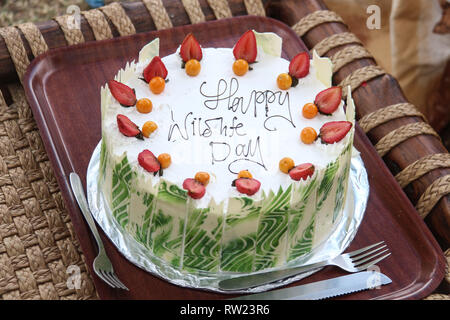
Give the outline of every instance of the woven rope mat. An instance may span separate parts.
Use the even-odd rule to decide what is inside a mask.
[[[92,281],[87,271],[83,256],[68,215],[48,158],[22,87],[18,84],[8,87],[12,100],[8,105],[0,92],[0,299],[88,299],[97,297]]]

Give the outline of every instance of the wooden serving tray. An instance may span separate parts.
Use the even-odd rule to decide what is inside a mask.
[[[239,17],[141,34],[57,49],[40,56],[32,62],[24,78],[24,87],[60,187],[99,296],[104,299],[217,299],[232,297],[227,295],[179,287],[168,283],[136,267],[123,257],[102,232],[100,232],[109,256],[120,279],[126,284],[130,291],[112,289],[102,282],[93,272],[92,263],[97,253],[96,245],[71,192],[68,180],[69,173],[75,170],[85,182],[87,166],[93,151],[101,137],[100,124],[100,86],[113,77],[129,60],[136,59],[140,48],[156,37],[160,37],[160,54],[164,56],[175,51],[188,32],[192,32],[204,47],[232,47],[240,36],[250,28],[262,32],[274,32],[283,38],[283,57],[290,58],[307,48],[289,27],[276,20],[260,17]],[[355,239],[350,246],[351,250],[384,240],[393,254],[378,265],[382,272],[392,279],[392,283],[379,289],[360,292],[338,298],[341,299],[418,299],[430,294],[443,279],[445,264],[443,254],[433,237],[365,135],[357,126],[354,146],[360,151],[368,172],[370,185],[370,196],[364,219]],[[312,282],[346,274],[334,267],[328,267],[317,273],[290,286]]]

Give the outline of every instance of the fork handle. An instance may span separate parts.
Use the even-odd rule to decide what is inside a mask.
[[[73,193],[75,197],[83,215],[97,243],[98,248],[99,252],[104,251],[104,246],[99,234],[88,205],[87,200],[85,195],[80,177],[76,173],[72,172],[69,177]]]
[[[238,290],[245,289],[262,285],[270,283],[297,275],[305,272],[312,271],[319,268],[330,264],[328,260],[325,261],[298,267],[281,270],[272,271],[243,276],[240,276],[220,281],[219,284],[219,288],[223,290]]]

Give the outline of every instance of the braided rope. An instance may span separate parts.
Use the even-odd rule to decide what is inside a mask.
[[[450,174],[441,177],[437,179],[430,185],[427,188],[418,201],[416,208],[419,214],[424,219],[442,197],[446,195],[450,194]]]
[[[437,294],[432,294],[425,298],[423,299],[426,300],[450,300],[450,295],[435,293]]]
[[[34,57],[36,57],[41,54],[46,52],[49,49],[42,35],[42,34],[35,24],[31,23],[24,23],[19,25],[18,26],[18,27],[22,32],[27,40],[33,53]]]
[[[344,48],[333,55],[331,59],[333,66],[333,73],[337,72],[343,67],[353,61],[358,59],[369,58],[374,58],[364,47],[357,45],[353,45]]]
[[[381,157],[385,156],[389,151],[397,145],[406,140],[410,138],[415,136],[424,134],[428,135],[432,135],[438,138],[440,137],[434,130],[431,126],[424,122],[416,122],[414,123],[408,124],[400,127],[390,132],[385,136],[379,140],[375,147],[375,148]]]
[[[232,13],[228,4],[227,0],[206,0],[213,11],[216,18],[217,19],[229,18],[232,17]]]
[[[192,24],[194,24],[206,21],[206,19],[200,5],[198,0],[182,0],[182,3],[187,13]]]
[[[73,45],[85,42],[84,37],[80,29],[76,26],[72,26],[72,20],[70,20],[75,18],[71,15],[62,15],[64,16],[59,16],[54,18],[54,19],[59,25],[64,34],[66,40],[68,44],[69,45]],[[68,22],[70,21],[71,23]]]
[[[0,219],[0,299],[82,299],[95,298],[95,289],[89,277],[79,244],[75,234],[54,174],[22,87],[18,83],[7,87],[13,102],[8,107],[0,91],[0,204],[1,208]],[[79,267],[81,279],[80,289],[70,289],[67,285],[68,275],[67,268],[71,265]]]
[[[264,6],[261,0],[244,0],[244,4],[246,8],[248,15],[262,16],[266,16]]]
[[[94,36],[97,41],[102,40],[109,39],[113,38],[113,35],[107,20],[100,10],[96,9],[92,9],[90,10],[81,12],[86,19],[94,34]]]
[[[10,54],[12,60],[14,64],[19,78],[21,83],[26,69],[30,62],[18,31],[15,27],[7,27],[3,28],[0,28],[0,34],[4,39],[7,48]]]
[[[299,20],[296,24],[293,25],[292,28],[298,36],[302,37],[309,31],[315,27],[319,25],[325,23],[336,22],[345,23],[339,15],[332,11],[326,10],[318,10],[320,11],[315,11]]]
[[[392,105],[375,111],[362,117],[358,122],[361,127],[365,133],[378,126],[391,120],[407,116],[415,116],[420,117],[425,120],[425,116],[413,105],[409,103],[401,103]]]
[[[425,156],[409,165],[399,173],[395,177],[398,182],[402,188],[406,187],[408,184],[424,175],[425,174],[433,170],[440,168],[450,168],[450,153],[443,153],[439,154],[433,154]]]
[[[368,81],[377,77],[385,74],[384,70],[378,66],[367,66],[356,70],[346,77],[339,85],[340,87],[345,88],[348,86],[351,86],[351,90],[352,92],[362,84]],[[346,99],[347,91],[343,90],[342,94],[344,99]]]
[[[123,36],[131,35],[136,33],[135,27],[130,19],[126,14],[122,6],[117,1],[106,6],[100,7],[100,9],[111,21],[116,28],[120,35]]]
[[[360,40],[352,33],[347,32],[343,32],[345,33],[334,34],[322,40],[313,47],[313,51],[315,49],[319,56],[322,56],[326,53],[332,49],[343,45],[355,43],[362,44]]]
[[[173,26],[169,16],[163,4],[162,0],[142,0],[144,4],[149,12],[157,29],[158,30],[170,28]]]

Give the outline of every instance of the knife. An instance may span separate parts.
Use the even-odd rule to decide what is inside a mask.
[[[375,288],[381,285],[385,285],[390,283],[393,281],[388,277],[381,273],[373,271],[365,271],[326,280],[298,286],[249,295],[241,296],[230,300],[316,300],[323,299],[346,294],[359,291]]]

